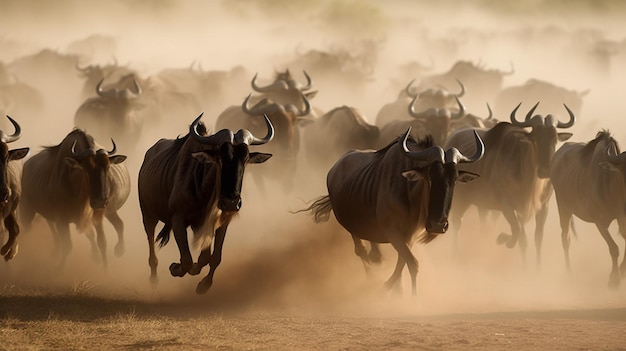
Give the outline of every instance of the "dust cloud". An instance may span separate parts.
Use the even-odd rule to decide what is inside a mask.
[[[258,71],[260,80],[268,81],[301,51],[345,49],[364,59],[374,72],[361,86],[346,87],[345,82],[312,77],[319,94],[312,102],[324,112],[343,104],[360,108],[372,124],[379,108],[395,99],[400,88],[416,76],[401,75],[400,66],[409,63],[434,64],[429,73],[445,72],[459,59],[483,64],[488,68],[506,70],[513,64],[515,73],[505,78],[504,86],[518,85],[533,77],[578,91],[590,90],[573,131],[575,141],[589,141],[601,127],[612,131],[617,140],[626,140],[623,120],[626,107],[622,86],[626,75],[626,7],[618,1],[463,1],[444,1],[435,6],[426,1],[287,0],[231,1],[59,1],[0,1],[4,19],[0,23],[0,58],[5,64],[44,49],[80,54],[82,65],[117,62],[147,76],[166,68],[185,68],[194,63],[206,70],[227,70],[242,64],[250,78]],[[10,262],[0,264],[0,283],[20,289],[89,289],[97,294],[179,305],[194,309],[269,307],[371,314],[444,314],[523,310],[579,309],[623,306],[626,302],[623,286],[614,292],[607,288],[610,260],[606,246],[595,227],[578,220],[578,235],[571,244],[572,270],[567,273],[562,251],[556,206],[552,200],[539,266],[533,239],[534,221],[525,226],[529,244],[524,261],[519,248],[507,249],[496,244],[497,234],[510,231],[503,217],[482,225],[470,209],[457,239],[451,232],[427,245],[412,248],[420,263],[417,299],[411,298],[408,274],[404,272],[402,293],[388,292],[381,288],[395,265],[395,251],[385,246],[383,264],[368,278],[347,234],[331,216],[329,223],[315,224],[308,215],[289,213],[307,207],[307,202],[325,193],[325,172],[308,167],[305,159],[300,159],[293,193],[285,194],[279,184],[269,181],[263,193],[250,175],[255,165],[248,165],[244,186],[243,208],[228,230],[222,260],[210,291],[202,297],[194,294],[195,286],[207,272],[206,268],[199,276],[171,277],[167,267],[180,259],[174,240],[157,252],[159,283],[155,288],[149,284],[148,249],[137,200],[136,177],[145,149],[160,137],[176,138],[197,115],[171,116],[182,128],[169,134],[143,135],[136,150],[124,150],[133,181],[133,193],[119,214],[125,222],[125,255],[115,258],[112,247],[117,243],[112,226],[106,223],[110,267],[106,270],[93,260],[86,236],[72,233],[73,249],[63,271],[56,270],[52,236],[44,220],[38,218],[31,231],[20,234],[20,253]],[[56,145],[72,128],[73,115],[79,105],[80,77],[70,76],[46,82],[50,97],[39,115],[18,116],[25,126],[19,146],[31,146],[31,154],[40,151],[39,145]],[[240,102],[251,91],[245,90],[215,106],[201,106],[207,111],[219,111]],[[110,45],[81,46],[76,42],[98,34]],[[611,46],[608,56],[602,56],[601,43]],[[614,233],[621,252],[625,241]],[[204,116],[210,126],[218,114]]]

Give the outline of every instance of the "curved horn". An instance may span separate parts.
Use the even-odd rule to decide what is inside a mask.
[[[413,94],[410,89],[415,80],[415,77],[414,79],[410,81],[408,85],[406,86],[405,91],[406,95],[410,97],[415,97],[419,94]]]
[[[13,119],[8,115],[6,115],[6,116],[14,127],[15,131],[12,135],[6,135],[3,133],[1,133],[2,137],[2,142],[7,143],[13,142],[17,140],[21,137],[21,128],[19,124]]]
[[[408,136],[410,135],[411,127],[409,127],[403,136],[401,144],[404,155],[413,159],[419,160],[429,164],[436,161],[444,162],[444,153],[442,148],[438,146],[433,146],[428,148],[424,150],[416,151],[409,151],[407,144]]]
[[[275,112],[276,105],[275,103],[263,105],[264,106],[259,106],[259,103],[251,108],[248,107],[248,103],[251,96],[251,94],[249,94],[246,98],[242,104],[242,110],[247,114],[253,116],[259,116],[261,115]]]
[[[196,141],[202,144],[211,145],[218,145],[225,142],[233,142],[233,135],[232,131],[228,130],[222,130],[214,134],[209,136],[205,136],[201,135],[198,131],[199,122],[203,115],[203,111],[190,125],[189,129],[189,133],[192,138]]]
[[[304,108],[305,109],[301,111],[298,109],[299,111],[298,116],[305,116],[309,114],[311,110],[310,102],[304,94],[300,94],[302,95],[303,102],[305,106]]]
[[[527,115],[527,119],[523,122],[521,122],[517,121],[516,116],[517,111],[521,105],[522,103],[521,101],[514,109],[511,113],[510,118],[511,123],[516,126],[523,127],[528,127],[531,125],[529,115],[532,115],[532,113],[536,107],[537,107],[538,103],[531,109]]]
[[[563,104],[567,111],[569,115],[570,119],[567,123],[561,123],[560,120],[557,124],[557,128],[563,128],[561,129],[569,128],[573,126],[575,122],[575,116],[574,114],[569,107],[565,104]]]
[[[618,161],[619,159],[619,155],[614,144],[611,144],[607,149],[607,160],[610,162],[614,163]]]
[[[462,91],[455,95],[458,97],[462,97],[465,93],[465,88],[463,84],[459,79],[455,79],[460,86]]]
[[[465,116],[465,108],[461,101],[460,100],[458,95],[455,95],[455,99],[459,107],[459,111],[451,116],[450,118],[454,120],[460,119],[461,118]]]
[[[525,117],[525,122],[526,122],[530,121],[533,116],[535,110],[539,104],[539,100],[528,112]]]
[[[97,95],[101,96],[105,96],[105,92],[103,91],[102,90],[102,83],[104,82],[104,78],[102,78],[99,82],[96,87],[96,91]]]
[[[274,135],[274,128],[270,120],[267,115],[264,114],[263,116],[265,120],[268,131],[265,137],[261,138],[258,138],[251,134],[250,133],[250,137],[247,141],[247,145],[262,145],[267,143],[273,139]]]
[[[107,151],[107,154],[110,155],[114,155],[116,152],[117,151],[116,144],[113,139],[112,137],[111,140],[113,147],[111,151]]]
[[[459,163],[469,163],[477,161],[483,157],[485,149],[484,144],[484,143],[481,138],[478,134],[476,130],[473,130],[475,138],[476,144],[476,152],[471,157],[467,157],[461,153],[459,151],[458,158],[455,160]]]
[[[77,142],[75,139],[74,141],[71,148],[71,152],[72,156],[76,158],[76,157],[80,157],[80,155],[75,152],[75,147]]]
[[[252,89],[256,91],[256,92],[265,93],[271,92],[280,89],[285,90],[289,89],[285,81],[281,80],[277,80],[275,81],[271,84],[267,86],[263,87],[261,87],[256,84],[256,80],[258,75],[258,72],[253,78],[251,82]]]
[[[488,117],[484,118],[484,120],[489,120],[493,118],[493,112],[488,102],[486,103],[489,113]]]
[[[83,73],[87,72],[87,70],[88,72],[90,67],[89,65],[83,68],[82,69],[77,61],[75,64],[75,68],[79,71]]]
[[[300,88],[301,91],[305,91],[311,89],[312,87],[312,80],[306,71],[307,70],[303,70],[303,72],[305,76],[307,81],[307,85],[304,85],[306,86]]]
[[[414,110],[414,105],[418,98],[419,98],[419,94],[418,94],[414,96],[411,102],[408,106],[408,112],[411,117],[418,118],[422,118],[426,116],[427,115],[426,111],[430,112],[430,110],[425,111],[418,113]]]

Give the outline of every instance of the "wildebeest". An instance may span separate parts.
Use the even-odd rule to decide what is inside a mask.
[[[304,157],[308,163],[316,167],[320,167],[325,172],[346,152],[351,149],[370,149],[374,148],[378,141],[380,132],[378,127],[368,123],[366,118],[357,108],[344,105],[333,109],[320,117],[303,129],[303,137]]]
[[[553,115],[542,116],[533,114],[539,102],[527,114],[525,120],[521,122],[516,119],[516,113],[521,103],[510,114],[511,123],[501,122],[489,130],[478,130],[484,141],[486,150],[484,157],[478,162],[465,165],[459,169],[477,173],[481,175],[480,179],[468,186],[460,188],[454,200],[454,209],[451,214],[454,230],[459,231],[462,216],[471,205],[477,206],[480,211],[489,210],[501,211],[511,228],[511,236],[503,233],[498,237],[498,243],[506,243],[507,247],[513,247],[519,240],[523,260],[525,260],[526,242],[524,224],[534,215],[537,222],[535,237],[538,263],[539,262],[544,223],[546,219],[548,208],[546,203],[551,193],[548,183],[550,162],[558,141],[565,141],[571,137],[572,133],[557,133],[558,129],[570,128],[575,123],[575,114],[565,105],[570,118],[568,122],[560,122]],[[462,129],[450,135],[444,147],[456,147],[463,152],[471,151],[472,129]],[[530,132],[523,128],[531,128]]]
[[[303,84],[294,79],[288,69],[282,72],[276,72],[275,77],[273,82],[265,86],[261,86],[256,82],[258,74],[255,74],[251,81],[251,86],[254,91],[261,94],[258,96],[254,96],[251,102],[255,103],[265,98],[282,105],[293,105],[302,110],[308,108],[306,105],[310,100],[316,96],[318,91],[310,91],[313,86],[313,82],[307,71],[302,71],[306,79],[306,84]],[[308,113],[314,112],[315,116],[319,115],[318,111],[313,110]],[[304,96],[306,99],[306,104],[305,102]]]
[[[258,150],[273,154],[277,163],[271,167],[264,165],[256,168],[252,173],[259,187],[263,190],[265,185],[264,179],[271,178],[279,181],[286,192],[290,192],[293,187],[297,163],[297,157],[299,153],[301,141],[300,126],[311,122],[310,118],[306,117],[311,110],[310,103],[304,94],[299,92],[301,102],[296,105],[292,104],[282,104],[267,98],[262,99],[253,106],[248,106],[252,95],[248,95],[241,106],[230,106],[219,115],[215,124],[216,129],[245,129],[255,134],[261,134],[265,128],[263,118],[264,114],[270,119],[275,129],[276,133],[274,142],[260,147]],[[305,104],[303,109],[297,108],[301,104]]]
[[[7,261],[15,257],[18,251],[18,244],[17,239],[20,229],[16,216],[16,212],[21,196],[21,164],[12,161],[20,160],[28,154],[29,147],[9,150],[7,144],[15,141],[19,139],[21,135],[21,128],[17,122],[7,115],[6,116],[15,128],[15,132],[11,135],[6,135],[2,130],[0,132],[0,214],[3,221],[4,228],[8,233],[8,237],[7,242],[0,248],[0,254]]]
[[[566,265],[569,271],[570,265],[569,248],[570,244],[569,229],[573,215],[587,222],[594,223],[608,245],[612,266],[609,278],[609,287],[618,288],[620,281],[620,275],[626,274],[626,257],[622,262],[618,270],[619,247],[611,237],[608,226],[617,219],[620,234],[626,240],[626,153],[621,153],[618,144],[608,131],[600,131],[594,139],[587,143],[565,143],[554,155],[550,169],[550,177],[555,193],[560,220],[562,245],[564,252]]]
[[[420,110],[425,110],[430,108],[443,109],[448,108],[457,103],[456,99],[462,97],[465,92],[465,88],[462,82],[457,80],[461,90],[457,93],[451,93],[443,88],[419,90],[412,87],[414,80],[412,80],[404,89],[400,91],[396,100],[386,104],[379,110],[376,117],[375,124],[381,128],[390,122],[400,120],[411,119],[411,115],[407,112],[407,105],[413,101],[418,104],[416,108]],[[419,100],[415,98],[419,95]]]
[[[235,133],[228,129],[223,129],[209,136],[200,121],[202,113],[190,125],[188,134],[175,140],[160,139],[147,151],[139,172],[138,183],[139,201],[149,247],[149,265],[151,269],[150,279],[153,284],[157,282],[156,270],[158,262],[155,252],[155,228],[159,221],[165,224],[157,237],[162,247],[167,243],[172,229],[180,254],[180,263],[171,263],[170,268],[171,275],[181,277],[186,274],[197,275],[205,265],[210,264],[210,270],[207,276],[201,280],[195,291],[200,294],[206,292],[212,284],[214,272],[221,261],[222,247],[229,223],[242,206],[241,195],[245,167],[249,163],[261,163],[266,161],[273,155],[249,151],[249,146],[266,144],[273,139],[274,129],[269,119],[265,117],[267,135],[260,140],[247,130],[242,128]],[[193,262],[187,236],[187,227],[191,227],[196,241],[201,249],[197,264]],[[212,243],[215,249],[211,253]]]
[[[457,170],[457,164],[476,161],[482,157],[484,148],[480,137],[475,133],[476,150],[473,156],[467,158],[455,148],[444,149],[434,145],[430,137],[417,142],[410,138],[410,127],[404,134],[385,147],[376,151],[349,151],[332,167],[327,176],[328,195],[318,199],[308,209],[314,214],[316,221],[327,220],[332,210],[337,220],[352,236],[355,246],[355,253],[361,258],[367,270],[369,263],[381,260],[376,243],[391,243],[399,254],[394,272],[385,284],[389,288],[393,287],[400,277],[406,263],[411,276],[412,294],[416,295],[417,260],[411,251],[412,244],[417,241],[428,243],[448,230],[448,217],[456,182],[470,182],[478,176],[474,173]],[[368,253],[363,240],[372,242],[372,250]]]
[[[389,142],[399,135],[410,126],[412,127],[412,137],[419,138],[431,134],[435,145],[443,145],[451,129],[451,122],[462,119],[465,115],[465,108],[457,96],[453,96],[458,106],[459,110],[454,112],[447,108],[439,108],[431,107],[423,111],[417,112],[414,106],[419,99],[421,99],[421,94],[417,94],[404,109],[408,111],[409,119],[394,120],[387,123],[381,128],[379,146],[382,146]]]
[[[107,218],[115,228],[118,238],[114,253],[120,257],[124,251],[123,222],[117,212],[128,198],[130,191],[130,179],[128,170],[122,163],[127,157],[123,155],[115,155],[117,148],[113,141],[113,149],[108,151],[99,146],[91,135],[80,129],[73,129],[58,145],[46,147],[24,163],[22,178],[23,190],[20,205],[20,218],[27,230],[37,213],[46,219],[54,236],[56,252],[60,250],[61,256],[59,267],[63,267],[72,247],[70,235],[70,223],[74,224],[79,232],[87,233],[92,245],[92,253],[96,259],[101,259],[103,266],[107,267],[106,239],[103,226],[103,217]],[[94,227],[97,235],[97,251],[93,236]]]
[[[121,146],[129,149],[135,146],[142,133],[144,123],[143,110],[145,106],[138,101],[142,93],[142,89],[135,76],[131,74],[122,78],[118,84],[123,84],[125,80],[129,80],[133,83],[130,87],[114,85],[104,91],[103,86],[104,79],[99,82],[95,89],[97,96],[88,99],[82,103],[75,113],[74,126],[87,130],[97,140],[117,139]]]

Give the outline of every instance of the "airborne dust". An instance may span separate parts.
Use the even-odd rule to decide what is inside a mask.
[[[411,62],[434,66],[426,74],[446,72],[457,60],[468,60],[491,69],[509,70],[512,64],[516,73],[504,78],[505,88],[535,77],[575,91],[589,90],[574,128],[572,141],[589,141],[601,127],[611,130],[617,140],[626,144],[623,117],[626,105],[622,90],[626,73],[626,8],[617,1],[526,2],[476,0],[460,7],[456,1],[445,1],[433,8],[424,1],[305,1],[271,0],[249,1],[64,1],[0,2],[4,19],[0,23],[0,60],[6,63],[46,48],[63,53],[81,53],[81,65],[119,63],[147,76],[166,68],[200,67],[204,70],[229,70],[238,65],[244,66],[248,82],[257,71],[263,84],[299,54],[311,50],[348,50],[374,71],[362,86],[351,86],[332,77],[311,77],[318,94],[311,103],[324,112],[341,105],[357,106],[373,124],[378,109],[394,99],[409,80],[420,76],[402,74],[399,67]],[[541,267],[537,265],[533,238],[534,220],[525,225],[529,244],[524,266],[519,248],[508,249],[495,243],[498,233],[510,230],[502,217],[481,227],[474,210],[469,210],[456,245],[452,231],[426,246],[416,245],[413,250],[420,263],[417,299],[410,299],[410,281],[405,269],[402,295],[385,292],[381,286],[394,269],[395,253],[389,246],[384,249],[384,262],[368,279],[347,233],[332,218],[328,223],[315,224],[307,214],[290,214],[325,192],[325,171],[310,168],[301,158],[293,192],[285,195],[278,184],[270,182],[264,194],[250,176],[244,180],[243,208],[228,230],[221,264],[215,276],[213,287],[205,296],[195,296],[194,289],[209,267],[198,276],[170,277],[168,266],[179,259],[174,239],[159,252],[159,285],[153,289],[149,284],[148,250],[137,200],[136,176],[146,148],[161,137],[173,138],[185,132],[189,123],[202,111],[210,127],[220,111],[243,100],[251,91],[249,87],[192,115],[170,116],[181,128],[157,135],[142,135],[137,150],[118,150],[129,157],[127,161],[133,181],[133,192],[120,214],[125,223],[126,252],[119,258],[112,253],[116,240],[112,226],[106,224],[110,267],[106,272],[91,258],[89,242],[83,235],[72,233],[73,249],[62,273],[55,270],[51,233],[42,218],[19,237],[20,251],[13,261],[0,264],[0,284],[25,289],[74,289],[89,287],[93,293],[147,301],[240,308],[259,307],[324,309],[365,313],[445,313],[614,307],[625,305],[624,286],[613,292],[607,289],[610,260],[607,248],[594,226],[576,220],[578,234],[571,243],[572,270],[565,271],[556,206],[552,198],[543,246]],[[56,144],[71,130],[74,113],[79,105],[80,79],[77,75],[47,81],[41,88],[47,95],[40,115],[15,116],[23,125],[23,138],[14,147],[31,146],[31,156],[42,146]],[[109,45],[79,46],[76,42],[96,34],[108,39]],[[614,225],[610,228],[622,252],[625,246]],[[305,81],[300,68],[291,71],[298,81]],[[608,57],[598,54],[602,42],[607,45]],[[549,112],[565,117],[565,110]],[[509,115],[497,115],[504,121]]]

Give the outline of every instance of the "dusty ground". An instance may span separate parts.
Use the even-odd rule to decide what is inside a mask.
[[[306,214],[290,214],[324,192],[324,173],[302,167],[298,172],[295,192],[286,196],[271,184],[269,194],[261,194],[249,178],[245,178],[243,210],[228,230],[222,262],[209,293],[197,297],[193,291],[201,277],[172,278],[167,267],[179,259],[174,241],[159,251],[159,285],[149,285],[148,252],[135,190],[120,214],[126,223],[126,251],[121,258],[111,254],[115,241],[111,226],[107,225],[110,266],[106,271],[91,259],[89,243],[83,235],[73,234],[73,250],[63,271],[56,268],[51,235],[43,220],[20,236],[20,252],[13,261],[0,264],[0,350],[137,349],[173,350],[250,349],[448,350],[453,349],[626,350],[626,297],[624,285],[614,291],[607,288],[610,261],[606,246],[594,226],[577,221],[578,233],[571,244],[572,271],[565,271],[556,208],[551,204],[540,264],[536,261],[532,221],[527,226],[528,252],[498,246],[494,239],[508,228],[502,218],[483,226],[476,221],[471,210],[457,241],[450,232],[428,245],[412,248],[420,263],[417,297],[410,297],[408,277],[404,275],[404,291],[389,292],[381,289],[396,263],[393,249],[385,247],[383,264],[367,278],[347,233],[333,221],[316,225]],[[187,67],[196,59],[206,69],[228,69],[239,63],[268,80],[279,62],[298,48],[348,47],[365,39],[382,40],[373,82],[360,93],[320,91],[315,104],[325,110],[345,103],[362,109],[371,123],[379,108],[398,94],[388,84],[396,64],[433,59],[436,73],[445,71],[457,60],[483,61],[488,67],[504,69],[513,61],[517,72],[505,81],[506,86],[523,82],[529,78],[541,78],[578,90],[591,89],[575,127],[573,141],[587,141],[601,128],[611,129],[618,140],[624,140],[624,49],[613,57],[609,67],[590,61],[583,51],[572,50],[584,39],[577,29],[599,30],[607,39],[624,42],[624,13],[611,10],[612,1],[551,2],[549,7],[540,1],[516,2],[475,1],[485,7],[457,7],[453,1],[432,9],[420,2],[394,1],[385,7],[376,2],[326,1],[274,1],[231,1],[227,7],[190,1],[180,8],[171,1],[129,2],[131,6],[67,0],[60,6],[20,6],[0,0],[7,17],[0,25],[4,48],[0,55],[4,62],[46,47],[63,50],[73,41],[94,33],[111,34],[119,44],[113,51],[118,61],[149,75],[165,67]],[[78,101],[60,99],[52,109],[32,119],[19,146],[30,145],[34,154],[40,145],[56,144],[70,129]],[[574,40],[570,42],[526,41],[518,34],[538,28],[561,29]],[[135,176],[144,150],[130,150],[127,165]],[[110,50],[93,56],[93,63],[110,63]],[[611,229],[623,258],[624,242],[613,225]],[[148,144],[165,135],[148,135],[143,138]],[[180,117],[184,126],[194,118]]]

